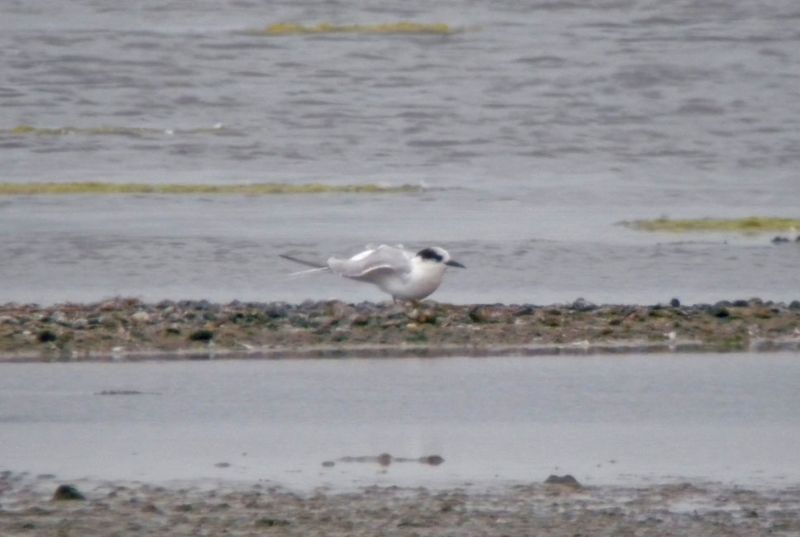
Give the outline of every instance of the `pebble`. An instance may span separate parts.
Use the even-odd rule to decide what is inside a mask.
[[[63,484],[58,486],[53,495],[52,500],[57,501],[79,501],[86,500],[86,498],[75,486],[68,484]]]
[[[713,316],[719,318],[726,318],[730,316],[730,313],[726,305],[720,305],[719,303],[711,306],[707,309],[708,313]]]
[[[150,316],[146,311],[138,311],[131,316],[131,319],[137,322],[149,322],[151,317]]]
[[[569,474],[559,475],[552,474],[544,480],[544,484],[557,489],[572,491],[577,491],[583,489],[583,485],[581,485],[576,478]]]
[[[574,301],[571,305],[571,309],[575,311],[584,312],[592,311],[598,308],[598,306],[591,302],[581,297]]]
[[[566,487],[574,489],[581,489],[582,486],[575,477],[569,474],[562,475],[562,476],[551,474],[544,482],[545,484],[552,485],[557,485]]]
[[[346,304],[340,301],[334,301],[330,303],[330,315],[334,320],[338,321],[342,321],[349,318],[355,314],[355,310],[353,307]]]

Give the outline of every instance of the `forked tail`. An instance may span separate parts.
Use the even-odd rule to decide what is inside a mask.
[[[322,272],[327,272],[331,269],[326,265],[315,262],[305,260],[284,254],[279,254],[280,257],[299,264],[312,267],[311,269],[303,270],[290,273],[289,276],[293,277]]]

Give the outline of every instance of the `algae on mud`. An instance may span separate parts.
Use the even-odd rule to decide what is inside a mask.
[[[643,220],[625,221],[620,224],[632,229],[644,231],[676,233],[698,232],[755,234],[762,233],[789,231],[800,229],[800,219],[791,218],[750,216],[752,217],[732,219],[714,219],[710,218],[696,219],[672,219],[664,217],[650,220]]]
[[[277,23],[268,25],[264,30],[257,33],[272,36],[323,34],[413,34],[448,35],[457,32],[451,26],[441,23],[417,23],[404,21],[395,23],[373,24],[363,24],[341,25],[326,23],[321,23],[313,26],[294,23]]]
[[[173,136],[177,134],[224,134],[232,132],[221,124],[205,128],[183,129],[163,129],[143,127],[108,126],[92,127],[76,127],[72,126],[58,127],[38,127],[26,124],[21,124],[11,129],[0,129],[0,135],[54,137],[74,135],[99,136],[125,136],[141,138],[163,136]]]
[[[388,186],[371,183],[357,184],[334,184],[312,183],[291,184],[287,183],[212,184],[142,183],[124,183],[90,182],[81,182],[7,183],[0,183],[0,196],[67,195],[158,194],[181,195],[207,194],[224,195],[246,195],[251,196],[289,194],[335,194],[339,193],[372,194],[411,193],[421,191],[423,187],[411,185]]]

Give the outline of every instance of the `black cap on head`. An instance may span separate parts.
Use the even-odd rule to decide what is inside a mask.
[[[444,256],[432,248],[426,248],[420,251],[416,254],[421,258],[437,262],[444,262]]]

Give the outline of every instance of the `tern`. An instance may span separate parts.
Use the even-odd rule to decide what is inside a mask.
[[[391,296],[395,302],[399,300],[421,300],[433,293],[440,285],[447,267],[467,268],[462,264],[453,260],[448,252],[440,247],[427,247],[415,253],[400,246],[381,245],[374,248],[369,247],[365,250],[349,258],[330,257],[325,265],[282,254],[282,258],[311,267],[313,269],[292,273],[296,275],[323,272],[330,272],[349,279],[373,284]]]

